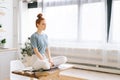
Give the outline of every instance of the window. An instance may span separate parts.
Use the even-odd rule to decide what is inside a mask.
[[[81,30],[80,39],[83,41],[88,41],[86,42],[95,41],[102,41],[104,40],[105,28],[105,3],[103,2],[94,2],[96,3],[91,3],[83,4],[79,7],[81,7],[80,10],[80,28],[81,26],[80,30],[81,28],[80,32]]]

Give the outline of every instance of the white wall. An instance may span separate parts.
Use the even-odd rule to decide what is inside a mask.
[[[5,47],[9,48],[18,47],[18,28],[20,27],[19,22],[19,14],[20,16],[19,7],[20,9],[19,5],[21,0],[4,0],[0,1],[1,3],[2,1],[2,6],[7,7],[3,10],[5,13],[5,15],[0,15],[0,25],[1,23],[6,32],[2,33],[0,33],[0,38],[5,37],[6,38],[6,42],[7,42],[5,45]]]
[[[22,0],[13,0],[13,16],[14,14],[13,19],[13,47],[14,47],[18,48],[19,46],[19,33],[21,25],[21,9],[22,5],[20,4],[22,4]]]
[[[6,7],[4,10],[5,14],[1,16],[0,17],[0,22],[5,30],[7,32],[4,33],[4,37],[5,37],[7,42],[5,46],[8,47],[13,47],[13,41],[12,43],[13,37],[13,0],[3,0],[2,5],[2,6]]]

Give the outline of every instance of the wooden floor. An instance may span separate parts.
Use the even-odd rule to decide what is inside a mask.
[[[76,69],[72,69],[68,70],[61,72],[61,76],[62,75],[68,76],[75,77],[82,79],[93,80],[120,80],[120,75],[116,74],[107,73],[92,71],[88,70]]]
[[[60,79],[61,80],[88,80],[84,78],[85,79],[81,78],[80,78],[72,76],[66,76],[62,75]]]

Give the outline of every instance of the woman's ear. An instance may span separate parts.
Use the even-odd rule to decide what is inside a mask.
[[[40,24],[37,24],[37,28],[39,25]]]

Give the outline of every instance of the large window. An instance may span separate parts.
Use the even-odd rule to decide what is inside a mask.
[[[22,26],[22,39],[27,39],[32,33],[36,31],[35,22],[37,14],[41,12],[43,13],[46,20],[47,26],[46,30],[45,31],[47,34],[49,38],[49,41],[53,42],[62,43],[67,43],[68,45],[72,43],[76,43],[78,44],[74,46],[80,45],[78,43],[78,42],[83,44],[86,43],[90,43],[94,44],[96,43],[100,44],[105,41],[107,28],[106,27],[106,21],[105,13],[106,15],[105,6],[105,1],[103,0],[66,0],[47,0],[39,3],[39,8],[28,9],[26,18],[28,19],[26,24],[28,25],[26,26]],[[51,43],[54,45],[57,43]],[[26,30],[30,30],[26,32]]]
[[[93,3],[87,3],[80,6],[81,7],[80,10],[80,14],[81,12],[80,17],[80,22],[79,20],[80,24],[81,30],[80,29],[81,33],[80,37],[82,41],[86,41],[91,42],[91,41],[95,41],[99,42],[97,41],[102,41],[104,40],[105,28],[105,3],[103,2],[97,2]]]

